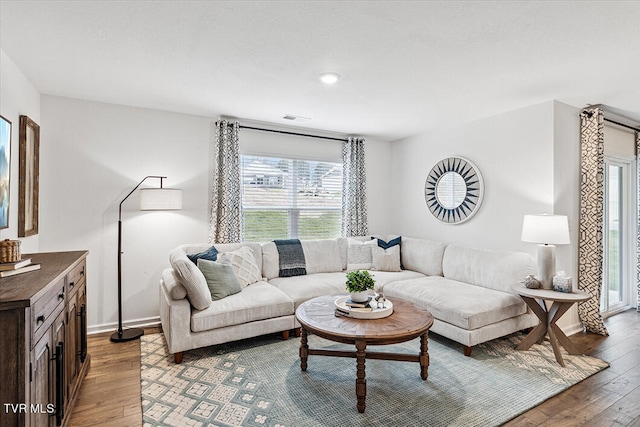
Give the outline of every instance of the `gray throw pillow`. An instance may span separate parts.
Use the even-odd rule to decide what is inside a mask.
[[[224,263],[212,261],[201,258],[197,260],[197,266],[202,272],[205,278],[210,291],[212,300],[218,300],[234,294],[240,292],[242,288],[231,264],[227,262]]]

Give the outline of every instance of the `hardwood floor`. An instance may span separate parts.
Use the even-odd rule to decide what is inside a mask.
[[[629,310],[604,320],[610,336],[605,337],[589,333],[572,335],[571,340],[587,354],[600,358],[610,363],[610,367],[545,402],[506,424],[511,427],[518,426],[629,426],[640,427],[640,313],[634,310]]]
[[[640,314],[634,310],[629,310],[605,320],[610,336],[604,337],[590,333],[573,335],[571,339],[587,354],[604,359],[611,364],[609,368],[591,377],[511,421],[506,426],[625,426],[640,427]],[[82,385],[70,422],[68,426],[141,426],[140,383],[140,353],[138,340],[125,343],[110,343],[109,333],[89,336],[89,351],[92,357],[90,370]],[[160,328],[147,328],[146,333],[157,333]]]
[[[83,382],[68,426],[103,427],[107,426],[120,427],[140,427],[142,423],[140,373],[140,340],[135,340],[122,343],[112,343],[109,338],[112,332],[102,334],[88,336],[88,350],[91,357],[91,366],[87,375]],[[162,330],[158,327],[153,328],[145,328],[145,333],[156,333]]]

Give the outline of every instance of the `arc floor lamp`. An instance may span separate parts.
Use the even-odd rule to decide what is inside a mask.
[[[182,190],[163,187],[163,181],[167,177],[151,175],[144,178],[127,194],[119,204],[118,219],[118,316],[118,330],[112,334],[110,338],[112,342],[123,342],[133,340],[138,338],[144,334],[143,328],[135,328],[123,329],[122,320],[122,204],[148,179],[160,179],[160,187],[144,188],[140,190],[140,210],[178,210],[182,208]]]

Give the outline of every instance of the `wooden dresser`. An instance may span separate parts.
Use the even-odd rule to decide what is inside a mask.
[[[0,279],[0,406],[0,427],[23,426],[41,427],[66,425],[82,381],[89,367],[90,358],[87,353],[86,264],[87,251],[26,254],[22,258],[31,258],[33,263],[39,263],[42,269]]]

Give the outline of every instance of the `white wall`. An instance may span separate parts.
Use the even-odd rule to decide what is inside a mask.
[[[579,109],[554,101],[550,101],[473,122],[435,130],[393,143],[392,148],[393,167],[392,189],[392,203],[394,210],[391,218],[392,228],[400,234],[474,246],[536,253],[536,245],[520,241],[523,215],[531,213],[552,213],[568,215],[572,244],[557,247],[557,270],[564,270],[575,279],[577,275],[577,237],[579,182]],[[484,178],[485,186],[484,200],[477,214],[469,221],[456,225],[441,224],[429,212],[424,199],[424,182],[431,168],[441,159],[455,155],[468,158],[478,166]],[[559,326],[570,334],[581,328],[575,307],[559,321]]]
[[[145,175],[164,175],[168,177],[164,185],[183,189],[183,210],[178,212],[141,212],[137,210],[138,192],[131,196],[123,206],[123,317],[125,324],[158,320],[158,284],[162,270],[168,266],[168,252],[182,243],[207,242],[212,131],[215,119],[43,95],[41,133],[40,250],[49,251],[88,249],[88,312],[90,329],[95,330],[109,328],[117,321],[117,215],[119,202]],[[283,153],[341,160],[341,143],[326,141],[243,130],[241,136],[241,150],[266,154]],[[370,222],[376,231],[386,232],[389,179],[378,171],[389,157],[390,144],[382,141],[367,141],[367,162],[371,172]],[[155,186],[159,181],[150,179],[142,186]]]
[[[520,242],[523,215],[530,213],[551,213],[553,209],[553,152],[552,101],[477,121],[435,130],[393,143],[392,148],[392,197],[393,213],[391,221],[394,230],[400,234],[440,241],[501,249],[520,250],[535,253],[535,248],[531,244]],[[476,164],[484,178],[485,188],[484,199],[477,214],[468,221],[458,225],[443,224],[431,215],[425,203],[424,192],[425,179],[433,166],[442,159],[451,156],[459,156],[467,158]]]
[[[554,214],[567,215],[568,217],[571,245],[560,245],[556,247],[557,270],[563,270],[573,278],[574,288],[577,287],[578,261],[579,214],[580,162],[580,109],[557,101],[553,105],[554,152],[553,157],[554,179],[553,199],[554,203]],[[582,328],[575,305],[558,322],[559,326],[568,333],[578,332]]]
[[[53,251],[88,249],[88,318],[90,327],[117,321],[117,234],[118,204],[141,179],[148,175],[163,175],[168,177],[164,186],[183,189],[183,210],[175,212],[142,212],[138,210],[138,192],[134,193],[123,205],[123,318],[125,322],[134,319],[156,318],[158,314],[158,285],[161,272],[168,264],[168,251],[181,244],[207,241],[208,186],[211,120],[207,118],[49,96],[42,96],[42,109],[40,167],[40,250]],[[153,179],[145,182],[143,186],[157,186],[160,181]]]
[[[40,125],[40,94],[4,51],[0,50],[0,86],[1,90],[0,103],[0,114],[12,123],[11,134],[11,150],[9,206],[9,228],[0,230],[0,239],[17,239],[18,209],[19,151],[19,115],[26,115]],[[39,248],[39,234],[25,238],[21,238],[21,252],[26,253],[37,252]]]

